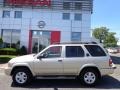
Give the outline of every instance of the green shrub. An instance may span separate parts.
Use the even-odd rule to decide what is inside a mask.
[[[2,48],[3,41],[1,37],[0,40],[0,48]]]
[[[6,63],[11,59],[17,56],[5,55],[0,55],[0,63]]]
[[[21,55],[26,55],[27,53],[27,48],[24,46],[22,46],[19,51],[19,48],[18,51],[20,54]]]
[[[3,43],[3,39],[1,37],[0,40],[0,44]]]
[[[0,51],[0,55],[16,55],[17,53],[16,54],[16,49],[12,48],[1,48]]]

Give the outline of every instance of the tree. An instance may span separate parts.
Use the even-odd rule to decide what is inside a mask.
[[[101,43],[103,39],[104,40],[106,37],[108,33],[109,29],[108,29],[105,27],[101,27],[99,28],[95,28],[93,31],[93,35],[95,38],[100,40]]]
[[[119,41],[115,38],[115,35],[116,33],[109,32],[107,36],[104,41],[104,45],[107,47],[113,47],[117,46],[117,42]]]
[[[117,33],[109,32],[109,29],[105,27],[101,27],[99,28],[95,28],[93,31],[93,35],[95,38],[100,40],[101,41],[99,42],[104,44],[104,46],[109,47],[117,46],[117,39],[115,38],[115,34]]]
[[[3,39],[1,37],[0,39],[0,48],[1,48],[3,43]]]

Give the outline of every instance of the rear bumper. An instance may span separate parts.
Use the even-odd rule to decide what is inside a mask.
[[[117,68],[114,63],[112,66],[112,69],[117,69]]]
[[[113,63],[112,67],[108,68],[102,68],[101,70],[101,74],[102,76],[105,75],[113,74],[115,69],[117,68]]]

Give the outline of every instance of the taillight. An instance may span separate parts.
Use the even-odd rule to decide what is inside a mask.
[[[109,66],[111,67],[113,63],[112,59],[109,59]]]

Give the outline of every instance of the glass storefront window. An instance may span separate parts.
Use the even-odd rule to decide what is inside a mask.
[[[37,31],[32,31],[32,36],[33,34],[32,41],[32,51],[33,53],[37,53],[50,44],[50,42],[51,32],[47,31],[39,31],[35,30]]]
[[[44,31],[43,34],[43,36],[48,37],[46,38],[50,39],[51,33],[48,31]]]
[[[37,35],[37,31],[33,31],[33,36],[36,36]]]
[[[33,31],[32,35],[34,36],[32,37],[39,37],[43,36],[49,39],[50,39],[51,32],[47,31]]]
[[[3,42],[7,43],[11,43],[11,41],[12,31],[10,30],[3,30],[3,36],[2,34]]]
[[[4,43],[4,47],[9,47],[14,46],[14,48],[16,44],[20,42],[20,33],[21,31],[20,30],[10,29],[2,29],[3,34],[2,32],[2,38]]]
[[[13,30],[12,33],[12,43],[18,43],[20,40],[20,30]]]

